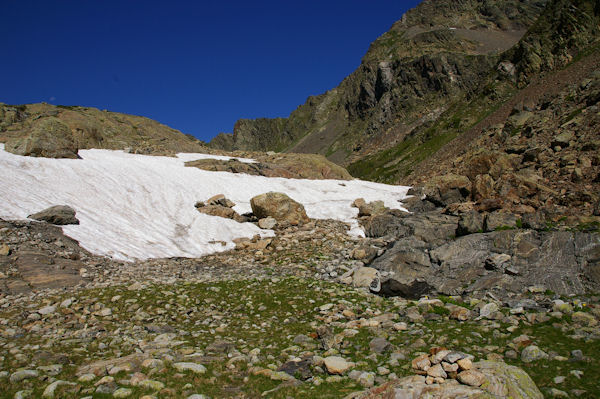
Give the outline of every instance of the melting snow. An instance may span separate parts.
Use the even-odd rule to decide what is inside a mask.
[[[0,169],[3,173],[0,182],[0,219],[25,219],[28,215],[54,205],[70,205],[76,210],[80,225],[64,226],[63,231],[91,252],[123,260],[169,257],[196,257],[233,248],[232,239],[240,237],[251,237],[257,234],[268,236],[274,233],[269,230],[262,230],[250,223],[241,224],[232,220],[201,214],[193,207],[196,201],[205,200],[216,194],[223,194],[237,204],[234,208],[240,214],[251,211],[249,200],[259,194],[271,191],[283,192],[304,205],[309,217],[323,219],[330,218],[350,223],[352,234],[362,234],[356,220],[357,210],[350,205],[356,198],[363,197],[366,201],[383,200],[388,207],[402,209],[399,201],[406,197],[407,187],[386,185],[356,180],[349,181],[270,178],[223,172],[211,172],[183,166],[185,161],[210,157],[223,158],[204,154],[179,154],[177,158],[139,155],[107,150],[79,150],[80,159],[54,159],[17,156],[4,151],[4,145],[0,143]],[[224,241],[228,244],[224,247],[217,241]]]

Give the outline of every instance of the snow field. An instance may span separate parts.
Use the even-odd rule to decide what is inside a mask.
[[[240,214],[251,211],[249,200],[256,195],[271,191],[282,192],[304,205],[309,217],[320,219],[331,218],[351,224],[351,234],[362,234],[355,218],[358,211],[350,205],[357,198],[362,197],[367,201],[382,200],[390,208],[402,209],[399,201],[406,197],[407,187],[386,185],[356,180],[349,181],[270,178],[223,172],[211,172],[184,166],[184,162],[213,156],[202,154],[179,154],[178,158],[147,156],[108,150],[79,150],[79,160],[24,157],[5,152],[4,145],[0,143],[0,219],[25,219],[28,215],[54,205],[69,205],[76,210],[80,225],[63,226],[65,234],[77,240],[90,252],[123,260],[171,257],[196,257],[233,248],[232,239],[257,235],[270,236],[274,233],[249,223],[240,224],[232,220],[202,214],[196,211],[194,204],[217,194],[223,194],[238,205],[233,208]],[[228,245],[224,246],[217,241],[225,241]]]

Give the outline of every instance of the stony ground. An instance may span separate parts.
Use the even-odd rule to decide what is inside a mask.
[[[2,244],[9,248],[2,256],[3,280],[21,281],[21,293],[4,291],[0,299],[0,398],[38,397],[97,398],[121,397],[194,398],[208,397],[341,398],[397,377],[414,374],[411,360],[439,346],[471,354],[477,359],[501,359],[526,370],[547,397],[598,397],[600,368],[599,296],[560,297],[550,292],[528,292],[504,302],[489,296],[424,298],[417,300],[378,297],[363,289],[337,283],[346,272],[359,264],[361,240],[348,237],[342,224],[330,221],[314,221],[301,228],[287,228],[270,242],[259,240],[240,242],[237,250],[198,259],[168,259],[126,264],[93,257],[61,236],[53,236],[40,224],[5,222],[2,228]],[[79,264],[79,278],[69,289],[37,288],[20,275],[14,256],[33,246],[56,266],[63,258]]]

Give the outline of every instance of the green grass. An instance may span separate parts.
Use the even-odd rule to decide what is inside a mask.
[[[120,286],[65,294],[52,300],[57,301],[73,296],[78,300],[70,307],[80,313],[78,306],[100,302],[113,309],[113,318],[103,318],[101,331],[96,329],[92,339],[73,334],[74,330],[83,328],[83,324],[76,328],[67,323],[61,325],[63,339],[51,341],[43,334],[27,334],[0,341],[3,359],[0,363],[0,370],[13,370],[23,365],[7,345],[19,347],[28,356],[37,352],[35,345],[50,352],[67,354],[69,362],[55,378],[74,382],[77,366],[136,352],[136,340],[152,341],[157,334],[145,332],[143,327],[149,324],[163,325],[161,318],[180,333],[176,339],[184,342],[172,350],[176,353],[206,352],[208,346],[216,340],[226,340],[242,353],[247,353],[256,347],[261,349],[259,360],[254,366],[260,369],[285,362],[289,357],[307,354],[326,355],[316,339],[305,346],[293,342],[296,335],[314,336],[317,326],[323,325],[323,317],[341,313],[342,309],[350,310],[359,318],[369,319],[381,314],[398,315],[402,308],[415,306],[415,302],[406,302],[377,297],[343,286],[317,281],[294,278],[211,283],[182,283],[174,285],[152,285],[140,291],[129,291]],[[593,328],[576,329],[569,325],[570,316],[533,325],[523,320],[515,331],[509,332],[505,321],[474,321],[460,322],[449,319],[449,310],[446,306],[433,305],[428,312],[440,315],[440,319],[411,325],[408,331],[396,331],[391,328],[354,327],[354,334],[343,324],[350,320],[342,318],[331,324],[333,334],[345,333],[338,350],[330,351],[356,363],[356,370],[373,371],[382,365],[398,376],[411,375],[410,362],[417,354],[435,346],[443,346],[473,354],[478,360],[485,359],[491,352],[502,356],[514,338],[526,333],[544,351],[568,357],[573,349],[581,349],[589,361],[579,363],[542,360],[529,365],[518,360],[505,359],[509,363],[524,368],[541,388],[554,387],[562,390],[585,389],[590,394],[599,392],[596,376],[600,375],[600,347],[597,338],[592,338]],[[352,380],[345,378],[338,382],[329,382],[313,368],[314,375],[324,381],[318,386],[309,382],[294,386],[280,386],[281,382],[254,373],[245,362],[227,365],[228,357],[219,360],[202,362],[207,368],[207,374],[178,373],[167,360],[165,369],[150,378],[163,382],[168,390],[158,396],[184,398],[193,393],[201,393],[214,398],[242,395],[257,399],[264,392],[281,387],[267,397],[280,398],[341,398],[362,388]],[[30,380],[16,385],[0,379],[0,398],[12,398],[17,390],[32,389],[35,397],[40,397],[48,381]],[[406,358],[393,365],[388,362],[390,354],[370,354],[369,343],[377,336],[387,339]],[[63,392],[63,398],[81,398],[89,390],[93,391],[96,380],[89,383],[80,383],[80,393]],[[23,310],[16,308],[0,309],[0,319],[19,320]],[[441,302],[471,308],[459,298],[440,296]],[[134,398],[152,392],[130,386]],[[583,370],[585,375],[582,381],[568,373],[573,369]],[[335,311],[326,314],[320,311],[319,306],[332,303]],[[568,377],[564,384],[556,385],[552,380],[557,374]],[[129,378],[128,373],[122,372],[114,376],[117,381]],[[132,342],[116,340],[118,336],[135,338]],[[148,313],[140,321],[135,318],[140,311]],[[94,394],[94,398],[106,398],[110,396]]]

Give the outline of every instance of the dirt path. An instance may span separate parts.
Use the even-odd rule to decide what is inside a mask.
[[[444,174],[450,167],[453,160],[464,153],[471,142],[481,135],[486,128],[500,123],[504,123],[516,105],[523,103],[537,103],[542,97],[556,95],[570,85],[577,84],[592,72],[600,69],[600,53],[597,52],[563,69],[549,74],[531,83],[517,93],[497,110],[461,135],[445,145],[433,156],[421,162],[409,176],[402,181],[403,184],[415,184],[430,179],[431,177]]]

